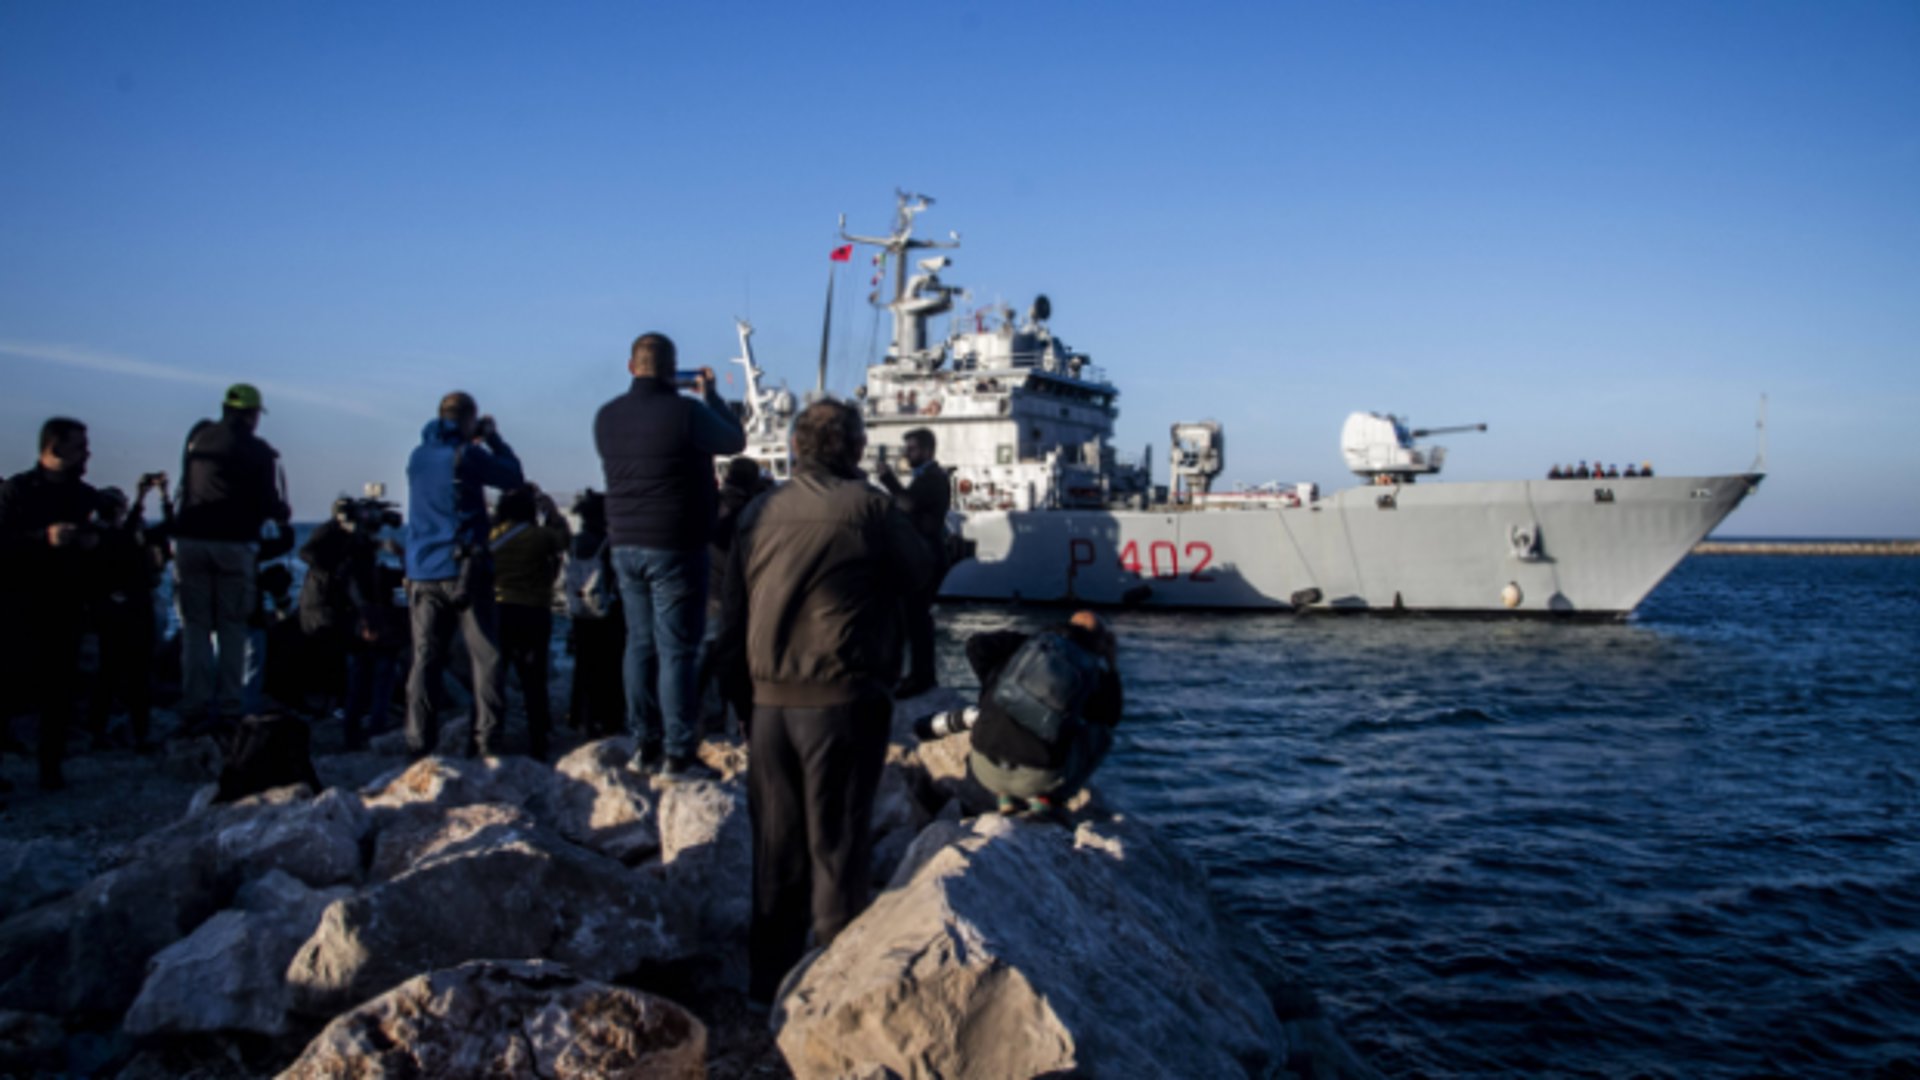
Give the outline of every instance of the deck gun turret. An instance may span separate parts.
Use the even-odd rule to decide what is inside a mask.
[[[1349,470],[1373,483],[1412,483],[1418,476],[1439,473],[1447,452],[1445,447],[1417,448],[1413,441],[1432,435],[1487,430],[1486,423],[1411,429],[1398,416],[1368,412],[1356,412],[1349,415],[1343,427],[1341,445]]]

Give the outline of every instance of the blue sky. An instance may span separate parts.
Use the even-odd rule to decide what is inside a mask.
[[[1336,435],[1349,410],[1395,411],[1421,424],[1487,421],[1489,433],[1450,438],[1454,480],[1539,475],[1554,461],[1651,459],[1669,474],[1740,471],[1754,460],[1756,402],[1769,394],[1769,482],[1721,531],[1738,535],[1919,536],[1920,278],[1920,8],[1910,3],[731,5],[653,4],[0,3],[0,447],[7,472],[30,465],[38,422],[68,412],[93,425],[96,482],[126,484],[145,469],[176,469],[181,438],[233,379],[260,383],[301,517],[370,479],[400,487],[406,456],[441,392],[464,387],[492,412],[538,482],[558,491],[599,483],[588,427],[597,404],[623,388],[626,344],[646,328],[674,335],[685,359],[718,363],[733,354],[732,317],[751,317],[762,362],[797,385],[810,380],[837,214],[861,232],[885,229],[896,185],[935,195],[926,226],[964,234],[949,280],[1023,308],[1037,291],[1053,298],[1056,330],[1122,385],[1121,447],[1163,455],[1172,421],[1213,417],[1228,426],[1228,480],[1344,482]],[[842,278],[833,388],[857,383],[873,321],[858,265]]]

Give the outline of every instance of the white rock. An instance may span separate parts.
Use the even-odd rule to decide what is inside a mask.
[[[776,1013],[780,1047],[797,1077],[835,1077],[889,1070],[900,1076],[1028,1076],[1067,1071],[1104,1077],[1280,1076],[1288,1043],[1262,989],[1237,963],[1219,937],[1200,873],[1183,856],[1138,824],[1116,816],[1082,823],[1077,831],[988,815],[963,824],[935,823],[911,848],[894,882],[801,976]]]
[[[655,806],[656,800],[646,778],[626,767],[633,754],[632,741],[625,737],[596,740],[576,748],[556,763],[556,822],[558,829],[570,839],[633,866],[660,850],[659,828]]]
[[[679,1006],[638,991],[582,980],[558,964],[480,961],[412,978],[389,992],[335,1019],[281,1076],[282,1080],[329,1080],[349,1076],[362,1080],[424,1077],[490,1077],[553,1080],[600,1080],[606,1078],[697,1080],[705,1076],[707,1034],[703,1024]]]
[[[453,836],[419,845],[420,855],[405,872],[332,904],[286,970],[297,1008],[309,1014],[330,1015],[388,989],[414,974],[482,958],[560,960],[586,977],[612,979],[634,972],[645,962],[677,955],[680,949],[667,932],[653,880],[519,817],[468,830],[459,817],[451,817]]]
[[[746,935],[751,916],[752,892],[752,831],[744,785],[738,782],[695,781],[666,786],[660,793],[661,862],[649,868],[665,885],[669,916],[677,934],[694,952],[720,958],[722,983],[744,986]]]

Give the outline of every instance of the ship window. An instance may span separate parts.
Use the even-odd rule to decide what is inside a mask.
[[[997,463],[1002,464],[1010,464],[1014,461],[1013,447],[1008,444],[1000,444],[997,448]]]

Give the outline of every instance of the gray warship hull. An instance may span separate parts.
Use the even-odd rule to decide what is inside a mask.
[[[976,544],[976,556],[953,566],[940,592],[947,599],[1184,608],[1541,614],[1625,617],[1758,485],[1759,473],[1718,476],[1434,483],[1358,487],[1292,506],[1239,509],[1045,510],[967,513],[962,533]]]

